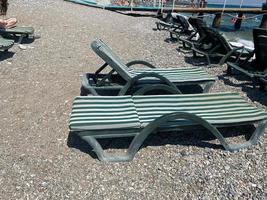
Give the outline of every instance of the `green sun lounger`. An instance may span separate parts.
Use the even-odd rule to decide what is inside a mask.
[[[17,26],[12,28],[6,29],[0,29],[0,34],[5,36],[6,35],[19,36],[19,42],[17,43],[21,43],[23,39],[24,38],[28,38],[28,37],[33,35],[34,33],[34,28],[32,27],[23,27]]]
[[[91,46],[95,53],[105,61],[105,64],[98,69],[95,73],[88,73],[83,76],[81,91],[81,95],[93,94],[94,95],[107,95],[146,94],[153,91],[158,91],[170,93],[181,93],[178,86],[198,85],[203,87],[203,92],[208,92],[215,81],[215,78],[199,68],[154,68],[154,66],[144,61],[134,61],[124,64],[121,60],[105,43],[100,40],[97,40],[92,42]],[[108,66],[112,67],[109,73],[100,73]],[[135,65],[141,65],[150,68],[128,68]]]
[[[190,35],[188,36],[182,36],[178,38],[181,43],[182,41],[183,46],[181,46],[185,49],[191,49],[195,44],[197,45],[206,40],[206,34],[202,27],[207,27],[206,23],[203,20],[203,19],[195,17],[190,17],[188,20],[188,21],[193,27],[195,31]]]
[[[231,58],[235,60],[237,60],[242,57],[247,57],[245,56],[249,55],[252,50],[245,48],[243,45],[239,46],[234,46],[229,43],[223,35],[222,35],[216,30],[212,28],[208,27],[202,27],[202,28],[205,32],[207,40],[203,41],[199,44],[195,44],[192,48],[194,57],[198,54],[205,56],[208,62],[209,66],[213,66],[211,64],[211,58],[219,58],[218,66],[223,64]]]
[[[175,28],[169,29],[170,34],[170,38],[173,39],[178,39],[182,36],[186,35],[187,36],[194,34],[195,34],[195,31],[191,24],[189,23],[188,18],[187,16],[180,14],[176,13],[172,13],[173,18],[176,18],[179,23],[181,26],[179,28]],[[174,36],[175,34],[175,38]]]
[[[237,93],[209,93],[207,94],[176,95],[126,96],[79,96],[74,99],[69,125],[70,131],[79,136],[84,140],[89,143],[100,160],[105,161],[131,161],[144,141],[150,134],[158,132],[189,129],[193,130],[201,127],[206,129],[217,138],[222,146],[229,151],[235,151],[256,144],[259,138],[264,131],[267,123],[267,113],[263,110],[252,106],[243,99]],[[217,128],[220,127],[229,127],[256,124],[256,129],[249,140],[241,144],[229,144]],[[117,137],[134,137],[126,153],[122,155],[112,154],[105,152],[98,141],[98,139],[111,138]]]
[[[177,28],[182,28],[181,24],[177,21],[177,19],[173,17],[171,13],[168,13],[166,17],[161,19],[161,20],[156,22],[157,31],[158,30],[168,30],[174,28],[179,29]]]
[[[0,50],[4,51],[8,51],[8,49],[9,49],[14,45],[14,41],[12,40],[6,39],[1,36],[0,37]]]
[[[253,30],[253,35],[254,45],[255,49],[248,55],[245,61],[243,61],[237,60],[234,64],[233,62],[229,62],[227,63],[228,67],[227,72],[228,74],[232,74],[233,69],[245,75],[251,79],[253,83],[254,88],[255,87],[261,83],[260,81],[261,77],[262,79],[267,76],[267,29],[256,28],[254,29]],[[255,55],[255,58],[252,57]]]

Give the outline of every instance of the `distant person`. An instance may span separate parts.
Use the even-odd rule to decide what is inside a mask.
[[[7,28],[11,28],[16,26],[17,20],[16,18],[11,18],[5,19],[5,16],[7,12],[8,6],[8,0],[0,0],[0,16],[1,14],[0,21],[0,28],[7,29]]]

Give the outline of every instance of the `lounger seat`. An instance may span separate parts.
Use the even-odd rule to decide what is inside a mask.
[[[97,40],[92,42],[91,46],[95,53],[105,61],[105,64],[94,73],[88,73],[83,76],[81,92],[81,95],[93,94],[94,95],[107,95],[108,90],[110,92],[108,95],[115,95],[138,94],[144,94],[153,90],[163,90],[169,93],[181,93],[178,86],[185,85],[198,85],[202,87],[204,92],[208,92],[215,81],[215,78],[199,68],[156,68],[152,65],[144,61],[134,61],[124,64],[121,60],[105,43],[100,40]],[[108,65],[112,69],[106,74],[101,73]],[[143,68],[131,68],[135,65],[141,65]]]
[[[118,96],[114,97],[108,96],[79,96],[74,99],[69,126],[71,131],[77,134],[91,145],[100,160],[111,161],[131,161],[141,145],[148,135],[156,131],[161,131],[180,130],[184,128],[193,128],[202,126],[215,135],[226,150],[233,151],[244,148],[256,143],[258,139],[263,132],[267,123],[267,113],[263,110],[252,106],[235,93],[215,93],[211,94],[170,95],[132,96]],[[217,127],[224,127],[248,124],[254,124],[258,124],[257,128],[249,141],[242,144],[233,145],[228,143],[217,129]],[[98,138],[130,137],[128,136],[135,136],[126,154],[122,156],[114,155],[110,155],[105,152],[97,141]]]
[[[11,48],[14,44],[14,41],[12,40],[6,39],[1,36],[0,37],[0,50],[5,51],[6,51]]]
[[[181,28],[181,24],[177,21],[177,19],[173,17],[172,13],[168,13],[166,17],[161,19],[161,20],[156,22],[157,30],[168,30],[174,28]]]

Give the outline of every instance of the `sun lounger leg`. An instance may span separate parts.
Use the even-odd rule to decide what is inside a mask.
[[[24,39],[24,37],[28,36],[24,34],[21,34],[18,41],[18,44],[21,44],[23,39]]]
[[[104,152],[104,151],[100,144],[94,137],[90,136],[82,136],[82,139],[89,143],[89,144],[93,149],[93,150],[96,154],[99,159],[99,160],[109,162],[123,162],[132,160],[132,158],[128,153],[120,155],[118,153],[117,155]]]
[[[209,82],[206,84],[205,85],[203,89],[203,93],[208,93],[213,85],[215,83],[213,82]]]
[[[176,91],[176,94],[180,94],[181,93],[179,89],[171,82],[166,78],[158,74],[153,72],[148,72],[150,73],[143,73],[136,76],[134,78],[127,82],[127,84],[123,87],[119,93],[119,96],[126,95],[129,90],[133,87],[136,86],[136,83],[143,78],[145,78],[150,77],[159,79],[162,83],[161,85],[165,85],[170,88],[173,90],[171,91]]]
[[[257,128],[251,137],[250,140],[242,144],[238,144],[232,145],[228,143],[216,127],[210,124],[210,123],[203,119],[193,114],[181,112],[177,112],[175,113],[167,114],[155,120],[145,127],[141,133],[136,136],[135,137],[132,142],[129,148],[128,153],[133,157],[137,152],[140,147],[144,141],[148,136],[150,134],[156,130],[159,126],[169,121],[171,121],[179,119],[185,119],[197,123],[195,124],[199,124],[208,130],[219,140],[221,144],[225,149],[225,150],[232,151],[241,150],[239,149],[245,148],[257,143],[258,140],[261,135],[265,129],[267,122],[262,122],[264,123],[259,124]]]
[[[237,151],[241,149],[249,147],[249,146],[257,144],[258,141],[260,137],[263,133],[267,125],[267,121],[266,121],[259,123],[256,128],[256,129],[248,141],[245,142],[240,144],[230,145],[229,145],[228,149],[225,149],[232,152],[234,151]]]

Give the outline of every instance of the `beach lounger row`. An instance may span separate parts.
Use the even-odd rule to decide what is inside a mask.
[[[205,57],[210,67],[215,65],[220,66],[226,63],[228,67],[227,72],[229,75],[233,73],[233,71],[237,71],[251,78],[254,87],[259,86],[262,90],[265,86],[264,80],[267,75],[267,62],[266,58],[267,44],[267,29],[255,28],[253,31],[254,49],[246,47],[242,44],[235,42],[230,42],[220,33],[216,30],[207,26],[203,20],[199,18],[194,17],[190,17],[187,21],[183,23],[180,21],[181,24],[190,23],[194,29],[194,32],[182,35],[178,32],[172,31],[172,29],[169,29],[170,33],[178,35],[175,37],[183,44],[182,47],[186,49],[191,49],[193,53],[193,57],[196,58],[199,54]],[[178,19],[182,18],[184,22],[187,19],[180,14]],[[216,64],[212,64],[211,60],[215,60],[214,59],[218,60]],[[187,29],[184,25],[184,29],[187,30]]]
[[[71,133],[76,134],[89,144],[100,160],[105,161],[128,161],[132,160],[146,138],[151,134],[161,132],[168,132],[181,131],[187,129],[205,129],[215,136],[223,147],[229,151],[235,151],[256,144],[259,138],[263,133],[267,124],[267,114],[263,109],[259,109],[249,104],[236,93],[211,93],[189,94],[180,94],[179,86],[182,84],[200,84],[209,85],[201,92],[207,92],[210,87],[215,81],[214,77],[210,76],[205,72],[195,68],[185,68],[179,69],[157,68],[150,64],[143,61],[134,61],[124,64],[118,56],[101,40],[95,40],[91,45],[94,52],[104,60],[105,64],[94,73],[88,73],[83,76],[82,87],[82,94],[86,96],[77,96],[73,103],[69,126]],[[255,130],[248,141],[240,144],[233,144],[228,142],[218,128],[225,127],[241,126],[243,125],[255,125]],[[111,154],[106,152],[100,144],[99,139],[111,138],[115,139],[119,137],[134,137],[125,154]],[[134,69],[128,68],[136,64],[140,64],[149,68]],[[112,69],[107,73],[101,73],[108,65]],[[158,95],[148,93],[152,90],[162,91]]]

